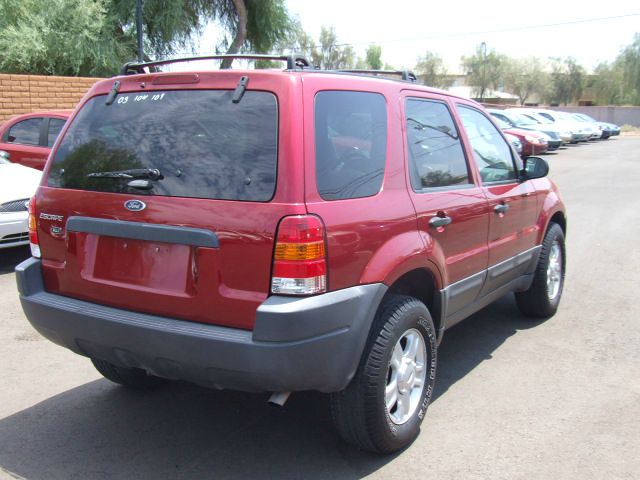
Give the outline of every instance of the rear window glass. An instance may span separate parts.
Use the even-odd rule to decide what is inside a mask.
[[[120,193],[251,201],[269,201],[275,192],[277,161],[277,131],[278,115],[276,98],[272,93],[247,91],[238,104],[232,102],[232,90],[191,91],[156,91],[119,94],[111,105],[105,105],[106,96],[93,97],[83,108],[67,131],[55,155],[48,184],[53,187]],[[149,180],[139,173],[147,169],[158,169],[162,178]],[[115,178],[108,173],[137,170],[132,176]]]
[[[8,134],[8,142],[13,143],[29,145],[39,145],[39,141],[42,118],[31,118],[20,122],[11,127]]]
[[[382,95],[375,93],[344,91],[325,91],[317,93],[315,101],[315,146],[317,189],[324,200],[332,200],[365,197],[377,194],[381,188],[384,175],[387,140],[387,115],[385,99]]]
[[[53,146],[57,138],[65,123],[65,120],[54,118],[49,118],[48,141],[48,146],[51,147]]]
[[[446,187],[470,184],[466,160],[456,127],[449,111],[445,104],[434,101],[415,99],[408,99],[406,105],[406,122],[408,149],[410,160],[411,183],[414,191],[419,192],[426,188],[439,187]]]

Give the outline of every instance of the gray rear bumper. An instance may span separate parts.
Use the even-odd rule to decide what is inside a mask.
[[[349,383],[358,365],[375,312],[387,288],[384,284],[363,285],[308,298],[270,297],[258,308],[254,330],[248,331],[185,321],[113,308],[46,292],[43,286],[40,260],[30,258],[16,267],[16,276],[22,305],[29,322],[46,338],[81,355],[99,358],[120,366],[141,368],[161,377],[184,380],[211,387],[255,391],[286,391],[315,390],[330,392],[342,390]]]

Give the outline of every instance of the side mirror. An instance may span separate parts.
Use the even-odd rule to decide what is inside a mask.
[[[536,179],[546,177],[549,171],[549,166],[547,162],[543,159],[539,157],[527,157],[524,161],[524,167],[521,171],[521,178],[524,180]]]

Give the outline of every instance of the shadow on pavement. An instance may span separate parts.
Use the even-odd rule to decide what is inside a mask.
[[[0,274],[12,273],[17,265],[31,256],[29,246],[24,246],[4,249],[0,249]]]
[[[365,477],[393,460],[395,456],[378,457],[358,451],[344,444],[333,430],[326,395],[308,392],[294,394],[283,409],[266,405],[267,396],[226,391],[220,392],[180,383],[174,383],[152,392],[132,392],[103,380],[96,380],[47,399],[31,407],[0,420],[0,473],[29,479],[108,478],[258,478],[353,479]],[[440,350],[438,378],[434,401],[439,401],[453,384],[482,362],[491,358],[493,351],[519,330],[535,326],[518,314],[512,296],[507,296],[448,331]],[[46,376],[46,366],[42,366],[42,374]]]

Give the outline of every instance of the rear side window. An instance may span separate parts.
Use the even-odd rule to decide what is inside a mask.
[[[7,139],[9,143],[23,144],[28,145],[39,145],[40,131],[43,118],[31,118],[17,123],[10,128],[9,130]]]
[[[406,103],[406,118],[407,138],[410,161],[411,183],[414,191],[420,191],[427,188],[470,184],[466,159],[463,150],[457,130],[448,108],[443,103],[418,99],[408,99]]]
[[[53,146],[61,130],[65,123],[65,120],[60,119],[56,118],[49,118],[48,139],[47,144],[50,148]]]
[[[120,193],[249,201],[269,201],[275,192],[277,161],[277,135],[278,114],[276,96],[266,92],[247,91],[239,103],[232,103],[232,90],[192,90],[186,91],[120,93],[111,105],[105,105],[105,96],[94,97],[82,108],[63,138],[55,155],[48,184],[53,187]],[[109,176],[109,172],[157,168],[163,177],[149,182],[150,189],[135,188],[143,179]]]
[[[379,192],[383,182],[386,159],[387,135],[387,114],[385,98],[381,94],[364,92],[342,91],[324,91],[317,94],[315,100],[315,146],[317,186],[320,196],[326,200],[357,198],[375,195]]]

